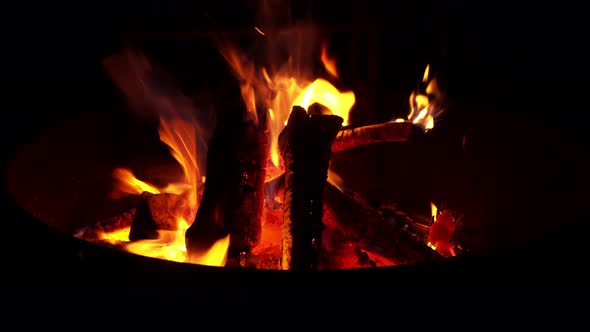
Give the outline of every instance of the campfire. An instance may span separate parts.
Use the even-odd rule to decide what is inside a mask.
[[[215,44],[237,80],[226,83],[239,85],[242,108],[235,110],[218,109],[220,116],[211,139],[205,139],[203,124],[195,116],[194,106],[187,97],[166,82],[150,59],[138,49],[127,48],[104,59],[104,67],[126,100],[130,110],[155,114],[159,119],[159,137],[183,171],[181,178],[162,186],[140,179],[131,168],[123,165],[113,170],[111,199],[132,201],[129,209],[77,230],[74,235],[81,239],[136,254],[170,261],[224,267],[294,270],[371,268],[440,259],[460,254],[462,248],[458,239],[461,228],[461,212],[444,209],[444,203],[426,202],[429,206],[420,213],[407,211],[386,202],[373,203],[352,188],[330,165],[334,154],[376,144],[411,141],[414,133],[428,135],[444,110],[444,97],[430,66],[426,65],[416,88],[408,93],[409,100],[406,118],[395,118],[383,123],[358,126],[351,122],[349,114],[357,102],[354,91],[341,87],[337,58],[328,52],[328,40],[317,40],[313,24],[297,24],[290,26],[262,25],[251,28],[261,51],[249,53],[228,36],[215,36]],[[348,216],[339,210],[346,205]]]

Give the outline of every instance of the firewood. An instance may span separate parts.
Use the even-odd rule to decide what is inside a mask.
[[[326,198],[327,207],[335,216],[334,220],[343,231],[354,235],[362,241],[364,246],[379,248],[390,257],[399,263],[405,264],[437,260],[442,259],[441,255],[426,245],[426,239],[430,227],[417,222],[408,215],[389,206],[377,203],[341,184],[336,187],[332,182],[327,186],[324,194]]]
[[[268,132],[263,131],[255,126],[245,126],[239,151],[240,169],[241,179],[239,196],[240,198],[237,216],[231,228],[231,233],[232,239],[230,243],[231,249],[240,252],[249,252],[251,248],[258,244],[261,238],[262,224],[262,216],[264,205],[264,191],[266,163],[268,158]]]
[[[268,134],[260,125],[248,122],[226,123],[216,129],[209,148],[207,158],[207,177],[201,203],[194,222],[185,234],[187,249],[190,258],[193,253],[197,253],[207,249],[218,239],[230,234],[230,243],[228,255],[228,264],[233,265],[235,260],[240,261],[240,255],[247,253],[260,241],[261,233],[262,213],[264,205],[264,190],[265,168],[268,157],[268,148],[267,144]]]
[[[187,230],[185,234],[185,241],[190,262],[192,256],[199,255],[209,248],[218,240],[230,233],[230,225],[237,216],[240,185],[240,163],[238,153],[238,141],[235,136],[240,136],[237,126],[221,123],[223,124],[215,129],[207,154],[207,178],[205,183],[201,201],[193,223]]]
[[[372,144],[381,143],[392,142],[407,141],[410,135],[413,124],[409,122],[388,122],[354,128],[340,130],[332,146],[332,151],[335,152],[356,148]]]
[[[309,115],[302,107],[294,106],[290,115],[287,125],[279,135],[279,148],[285,164],[285,183],[283,205],[282,245],[282,269],[289,270],[305,270],[316,269],[319,263],[321,243],[321,234],[324,227],[322,220],[323,212],[323,190],[326,182],[328,169],[331,158],[331,148],[333,141],[341,127],[343,120],[340,116],[323,114],[321,108],[317,103],[309,107]]]
[[[135,224],[140,223],[134,227],[142,227],[143,219],[150,219],[149,223],[153,221],[156,224],[155,229],[160,230],[177,230],[177,217],[182,216],[187,220],[192,220],[194,213],[189,207],[187,197],[185,194],[180,195],[167,193],[161,194],[156,194],[144,193],[140,195],[132,195],[124,199],[129,208],[111,217],[98,221],[79,231],[77,236],[91,242],[99,242],[102,234],[109,233],[129,227],[132,227],[132,224],[136,218]],[[143,216],[136,216],[139,207],[141,208]]]

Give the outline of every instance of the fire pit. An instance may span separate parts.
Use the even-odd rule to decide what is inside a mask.
[[[587,160],[573,148],[566,153],[548,142],[560,142],[560,138],[535,126],[528,118],[504,117],[502,121],[480,121],[497,118],[497,113],[485,111],[485,104],[469,115],[470,103],[447,98],[436,76],[438,66],[425,63],[416,73],[416,86],[407,90],[405,108],[385,111],[375,121],[363,119],[363,112],[374,115],[381,111],[368,108],[371,103],[344,79],[337,55],[330,53],[330,44],[312,23],[278,28],[266,24],[239,31],[249,43],[244,48],[232,35],[212,34],[215,48],[232,75],[211,91],[193,97],[178,87],[157,59],[135,45],[115,51],[102,59],[104,69],[124,100],[119,107],[78,116],[50,129],[19,151],[9,170],[9,188],[16,203],[31,215],[95,251],[83,253],[81,260],[107,261],[114,258],[182,269],[224,267],[218,271],[251,270],[381,270],[394,267],[451,261],[534,241],[551,231],[552,224],[530,222],[510,223],[515,219],[538,219],[558,217],[554,212],[524,214],[496,194],[515,197],[525,192],[513,183],[530,184],[536,182],[525,171],[547,153],[585,164]],[[584,210],[576,208],[568,210],[566,219],[577,220]],[[298,53],[301,41],[308,42],[305,54]],[[535,194],[543,204],[557,201]],[[523,163],[508,165],[508,156]],[[517,151],[528,151],[524,161]],[[533,133],[523,139],[522,132]]]

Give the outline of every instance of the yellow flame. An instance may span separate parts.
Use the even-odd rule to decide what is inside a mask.
[[[163,259],[178,262],[186,262],[187,258],[184,234],[189,225],[187,221],[181,217],[177,217],[177,230],[172,231],[168,230],[159,230],[158,233],[159,237],[157,239],[141,240],[128,243],[125,247],[127,251],[139,255],[155,258]]]
[[[394,123],[395,122],[400,123],[406,122],[406,119],[401,118],[395,119]]]
[[[429,243],[428,241],[427,246],[434,250],[438,249],[437,248],[437,246],[433,245],[430,241]]]
[[[431,208],[431,215],[432,217],[434,222],[436,222],[436,218],[437,216],[438,210],[435,204],[431,202],[430,204]]]
[[[99,237],[100,240],[103,241],[107,242],[111,244],[117,244],[117,243],[129,241],[129,239],[130,227],[126,227],[121,229],[106,233],[101,233]]]
[[[270,123],[269,127],[271,136],[270,149],[271,160],[276,167],[280,167],[280,156],[278,148],[278,136],[287,123],[289,115],[293,106],[300,106],[307,110],[308,107],[316,102],[326,107],[332,114],[337,115],[343,118],[343,126],[348,124],[349,113],[355,103],[355,94],[351,91],[341,92],[329,82],[325,79],[319,78],[308,84],[300,84],[292,77],[286,77],[279,75],[273,80],[277,88],[277,93],[275,97],[271,102],[273,111],[270,117]]]
[[[197,198],[197,184],[200,177],[196,156],[197,149],[196,144],[196,135],[197,129],[194,123],[175,118],[170,120],[161,119],[159,131],[160,140],[168,146],[172,155],[181,166],[183,170],[185,189],[187,184],[190,189],[188,199],[189,207],[195,211],[198,205]],[[183,187],[178,185],[170,185],[165,190],[172,190]],[[172,193],[172,191],[163,191],[168,192]]]
[[[332,114],[337,115],[343,118],[343,126],[347,126],[348,122],[349,112],[352,108],[355,102],[355,96],[353,92],[341,92],[330,83],[322,78],[318,78],[312,83],[303,89],[302,93],[296,98],[293,104],[303,107],[307,110],[309,106],[317,102],[328,108]]]
[[[329,74],[337,78],[339,77],[335,60],[330,58],[329,57],[327,53],[327,48],[325,44],[322,45],[321,54],[321,60],[324,67]]]
[[[425,83],[428,82],[429,76],[429,72],[430,70],[429,63],[426,67],[425,71],[424,72],[422,81]]]
[[[177,217],[177,230],[159,230],[157,239],[142,240],[131,242],[129,240],[130,226],[114,231],[100,234],[100,240],[113,244],[123,244],[126,251],[143,256],[185,263],[189,263],[213,266],[224,266],[226,262],[230,239],[229,234],[225,237],[215,242],[210,248],[203,252],[195,255],[189,260],[185,242],[185,233],[190,224],[182,217]]]
[[[423,75],[422,82],[426,84],[426,88],[421,91],[413,91],[410,96],[409,101],[410,107],[410,111],[408,116],[408,120],[417,125],[421,126],[426,132],[434,127],[434,121],[440,110],[439,100],[437,100],[440,95],[436,79],[429,80],[430,72],[430,67],[428,64]]]
[[[192,253],[190,259],[190,263],[203,265],[214,266],[224,266],[227,260],[227,255],[230,242],[230,233],[228,235],[216,241],[209,249],[202,253]]]
[[[153,194],[157,194],[161,192],[157,187],[147,182],[142,181],[136,178],[132,171],[126,168],[116,168],[113,172],[113,176],[117,183],[115,186],[115,192],[113,192],[113,197],[118,197],[124,194],[140,194],[143,192],[148,192]]]

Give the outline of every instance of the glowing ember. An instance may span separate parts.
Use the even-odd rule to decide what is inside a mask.
[[[338,78],[339,77],[335,60],[328,57],[327,50],[326,44],[322,45],[321,54],[321,61],[325,68],[328,73],[336,78]]]
[[[431,208],[433,220],[433,223],[430,228],[428,235],[428,240],[427,245],[434,250],[445,256],[456,256],[451,242],[453,234],[457,225],[456,221],[450,212],[446,210],[439,211],[437,207],[431,202]]]

